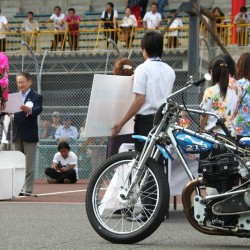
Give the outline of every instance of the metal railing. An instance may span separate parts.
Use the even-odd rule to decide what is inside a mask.
[[[21,23],[15,23],[9,24],[10,30],[2,33],[6,37],[6,41],[0,40],[0,43],[6,42],[6,51],[21,51],[24,49],[21,44],[21,40],[27,42],[35,51],[40,52],[46,50],[54,50],[58,49],[60,50],[64,49],[69,50],[71,49],[70,42],[74,42],[69,39],[70,32],[67,29],[62,31],[55,31],[52,23],[39,23],[40,32],[35,31],[33,32],[21,31]],[[80,22],[80,27],[79,34],[76,38],[79,44],[77,49],[90,49],[94,50],[99,49],[107,49],[107,38],[109,37],[109,33],[114,33],[114,40],[118,40],[118,46],[121,48],[126,48],[127,39],[130,38],[129,44],[129,48],[133,48],[140,47],[140,40],[147,30],[140,28],[136,28],[132,29],[124,35],[124,29],[110,29],[108,30],[104,28],[104,23],[110,23],[93,19],[95,20],[88,20]],[[181,28],[177,28],[179,39],[182,42],[178,43],[180,47],[186,47],[188,38],[188,25],[186,25]],[[167,45],[168,41],[168,37],[170,37],[173,30],[170,30],[165,37],[165,44]],[[59,47],[52,46],[56,39],[55,36],[61,40],[58,41]],[[163,30],[164,25],[159,30],[159,31]]]
[[[1,43],[6,43],[6,51],[14,51],[18,52],[24,50],[24,48],[20,42],[24,41],[29,44],[33,50],[39,52],[47,50],[82,50],[86,49],[91,50],[107,49],[107,40],[112,33],[112,39],[117,42],[117,44],[120,49],[127,48],[140,48],[141,39],[147,30],[144,29],[141,23],[140,28],[126,29],[107,29],[103,26],[109,22],[93,19],[91,20],[87,20],[80,22],[80,29],[77,36],[70,36],[70,33],[67,29],[62,31],[55,31],[52,23],[48,23],[44,22],[39,24],[40,32],[35,31],[33,32],[20,31],[21,25],[20,23],[13,23],[9,25],[11,31],[5,32],[0,34],[5,35],[6,40],[0,40],[0,47],[3,47]],[[237,27],[237,37],[238,45],[243,46],[248,46],[248,41],[250,24],[227,24],[223,23],[218,27],[216,29],[216,34],[218,35],[225,46],[229,46],[233,44],[232,37],[232,32],[233,28]],[[169,48],[173,48],[177,47],[184,48],[188,47],[189,28],[187,17],[183,22],[185,26],[174,29],[169,29],[164,38],[164,45]],[[200,27],[200,32],[207,40],[209,36],[208,32],[202,24]],[[163,31],[165,20],[159,31]],[[177,38],[173,38],[173,33],[177,33]],[[76,43],[76,48],[71,45]]]

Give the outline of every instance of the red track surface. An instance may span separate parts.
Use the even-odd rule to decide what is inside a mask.
[[[29,196],[22,197],[18,197],[11,200],[8,202],[32,202],[65,203],[85,203],[85,199],[87,186],[89,180],[85,180],[85,179],[78,180],[78,182],[74,184],[48,184],[46,180],[44,179],[42,180],[36,180],[35,183],[33,193],[38,195],[38,197],[32,197],[34,196],[28,197]],[[180,196],[177,196],[177,205],[181,204],[181,200]],[[174,201],[173,197],[170,197],[170,204],[174,203]],[[43,194],[40,197],[39,194]],[[62,192],[63,193],[58,193],[58,192]],[[72,191],[74,192],[69,192]],[[172,205],[171,206],[172,209]]]
[[[38,197],[20,197],[12,199],[10,202],[46,202],[73,203],[84,203],[85,201],[85,196],[86,192],[85,191],[73,192],[58,194],[52,194],[50,193],[63,192],[82,190],[86,190],[88,184],[88,180],[79,180],[77,183],[73,184],[48,184],[46,180],[36,180],[35,183],[33,193],[38,195]],[[48,195],[39,196],[39,194],[46,194]]]

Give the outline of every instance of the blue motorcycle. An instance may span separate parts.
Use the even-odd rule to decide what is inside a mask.
[[[163,168],[158,160],[162,156],[166,159],[173,159],[166,147],[171,144],[175,152],[182,164],[183,168],[190,180],[183,189],[182,200],[184,211],[190,224],[197,230],[204,234],[215,235],[245,237],[250,237],[250,138],[244,138],[239,142],[234,140],[224,124],[225,120],[213,113],[188,108],[173,101],[174,96],[193,86],[198,86],[209,78],[209,74],[197,81],[190,80],[185,87],[170,95],[166,101],[159,109],[155,115],[154,126],[147,137],[135,136],[136,139],[145,141],[145,145],[142,153],[134,152],[128,152],[120,153],[106,160],[96,171],[89,183],[86,196],[86,209],[89,221],[96,232],[105,239],[113,243],[130,244],[138,242],[148,237],[159,227],[168,211],[168,207],[170,194],[168,182]],[[223,129],[225,135],[208,132],[197,132],[179,125],[180,116],[183,111],[200,115],[209,115],[217,117],[217,125]],[[199,177],[195,178],[185,160],[185,154],[199,161]],[[207,154],[206,159],[200,160],[197,154],[203,154]],[[216,155],[212,154],[215,149],[221,149],[221,153]]]

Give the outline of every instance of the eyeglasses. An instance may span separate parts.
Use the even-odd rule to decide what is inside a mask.
[[[28,81],[17,81],[17,84],[21,84],[22,85],[26,83]]]

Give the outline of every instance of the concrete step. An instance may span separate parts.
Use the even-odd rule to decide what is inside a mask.
[[[7,1],[1,1],[1,5],[0,5],[2,9],[5,8],[13,8],[11,7],[19,8],[21,7],[21,3],[20,0],[11,0]]]
[[[6,16],[8,19],[12,17],[16,12],[20,12],[21,6],[21,1],[19,0],[1,0],[0,3],[1,11],[2,15]]]
[[[20,8],[13,7],[9,8],[11,7],[4,8],[6,7],[1,7],[1,11],[2,15],[4,15],[7,19],[11,18],[18,12],[20,12]]]

